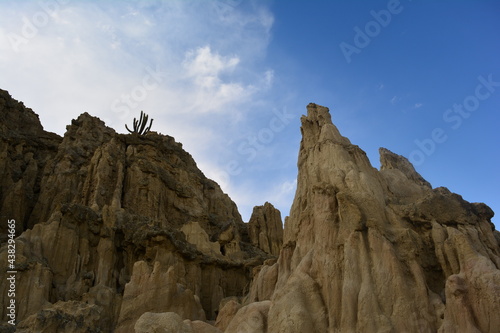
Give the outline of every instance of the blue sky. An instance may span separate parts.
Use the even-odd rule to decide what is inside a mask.
[[[498,189],[500,97],[500,3],[496,1],[277,1],[216,0],[210,1],[86,1],[41,0],[41,1],[0,1],[0,86],[38,113],[46,130],[62,134],[73,118],[86,111],[101,118],[118,132],[125,132],[124,123],[130,123],[143,110],[155,119],[153,130],[174,136],[195,159],[204,173],[218,182],[237,204],[244,219],[248,220],[253,206],[269,201],[281,210],[283,218],[288,214],[295,190],[296,163],[300,137],[300,117],[309,101],[330,107],[333,120],[343,135],[366,151],[374,167],[379,167],[378,147],[385,147],[410,159],[418,170],[434,187],[445,186],[472,202],[483,202],[500,212]]]

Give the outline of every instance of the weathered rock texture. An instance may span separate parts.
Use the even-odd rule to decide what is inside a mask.
[[[498,234],[490,220],[494,212],[484,204],[467,202],[445,188],[433,188],[414,169],[406,159],[385,149],[380,150],[381,167],[379,171],[372,167],[364,152],[341,135],[331,121],[329,109],[310,103],[307,116],[302,117],[302,138],[298,162],[298,187],[290,215],[285,221],[284,243],[277,261],[257,268],[249,296],[243,306],[223,309],[217,322],[230,321],[225,332],[237,332],[241,329],[252,332],[498,332],[500,327],[500,251]]]
[[[157,313],[145,312],[137,321],[134,327],[136,333],[221,333],[223,332],[207,323],[199,320],[192,321],[188,319],[184,320],[175,312]]]
[[[12,99],[6,91],[0,89],[0,217],[2,221],[0,225],[0,244],[4,244],[6,239],[7,227],[5,220],[16,216],[16,231],[20,233],[30,226],[29,221],[32,214],[35,220],[37,215],[32,213],[34,206],[38,199],[40,191],[40,186],[45,165],[56,156],[58,146],[62,140],[58,135],[44,131],[36,114],[30,109],[25,107],[22,103]]]
[[[249,230],[249,234],[252,244],[258,247],[267,253],[270,253],[274,255],[278,255],[283,243],[283,229],[281,215],[280,211],[276,209],[273,205],[267,202],[262,206],[258,206],[254,207],[253,212],[248,225]]]
[[[151,132],[144,136],[118,134],[97,118],[84,113],[69,125],[63,138],[44,131],[36,115],[11,97],[6,91],[0,90],[0,172],[1,238],[5,245],[7,219],[16,219],[16,282],[17,328],[19,332],[133,332],[137,321],[144,313],[176,313],[193,332],[210,332],[200,320],[215,320],[221,299],[232,296],[243,297],[247,292],[254,268],[274,256],[251,244],[247,225],[243,222],[235,204],[216,183],[205,177],[189,154],[171,137]],[[2,322],[6,320],[8,283],[3,278],[0,284],[0,313]],[[4,244],[0,250],[0,267],[7,268],[7,248]]]

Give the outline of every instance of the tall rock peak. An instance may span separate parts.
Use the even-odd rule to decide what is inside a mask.
[[[250,239],[253,244],[267,253],[278,256],[282,246],[283,240],[283,228],[281,214],[271,203],[267,202],[263,205],[254,207],[248,226]]]
[[[322,142],[326,140],[330,140],[334,142],[345,144],[350,144],[349,140],[341,135],[337,128],[332,122],[329,108],[312,103],[307,105],[307,116],[302,116],[301,119],[302,126],[301,128],[303,139],[301,146],[301,149],[307,149],[319,142]]]

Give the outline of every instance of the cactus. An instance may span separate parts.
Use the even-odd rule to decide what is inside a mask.
[[[139,120],[136,120],[136,118],[134,118],[133,131],[129,129],[127,125],[125,125],[126,129],[131,133],[134,134],[144,135],[148,133],[149,132],[153,122],[153,119],[151,119],[149,126],[150,127],[146,127],[146,126],[148,119],[148,115],[147,115],[142,111],[141,110],[141,115]]]

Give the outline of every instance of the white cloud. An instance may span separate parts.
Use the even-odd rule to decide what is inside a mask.
[[[182,64],[185,69],[187,78],[192,80],[194,84],[194,95],[191,100],[198,101],[192,105],[192,112],[224,111],[224,105],[234,103],[242,103],[246,102],[247,98],[257,91],[252,85],[244,85],[238,82],[225,82],[220,76],[224,74],[231,74],[239,63],[240,59],[236,56],[230,57],[221,55],[212,51],[210,46],[205,46],[187,52],[184,60]]]
[[[186,58],[183,64],[187,70],[187,75],[193,77],[203,77],[207,76],[216,77],[223,71],[232,71],[240,61],[238,57],[224,57],[216,53],[212,53],[210,46],[205,46],[197,49],[195,51],[191,50],[186,53]]]

